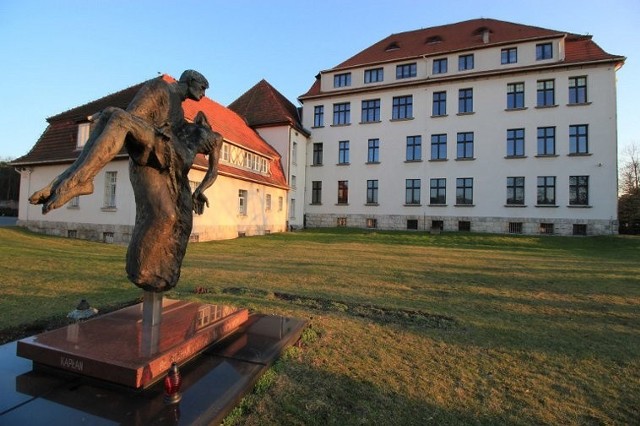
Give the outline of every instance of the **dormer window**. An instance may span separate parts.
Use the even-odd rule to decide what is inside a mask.
[[[398,50],[400,47],[398,43],[394,41],[395,42],[391,42],[385,49],[385,51],[389,51]]]
[[[443,39],[441,36],[437,35],[435,35],[427,38],[425,43],[428,44],[434,44],[439,43],[443,41]]]
[[[351,86],[351,73],[341,73],[343,74],[338,74],[334,75],[334,88],[345,87]]]
[[[546,43],[538,44],[536,46],[536,60],[539,60],[552,59],[553,53],[552,43],[548,42],[550,43]]]
[[[87,122],[88,123],[80,123],[78,126],[77,140],[76,149],[82,149],[89,138],[90,128],[91,123]]]

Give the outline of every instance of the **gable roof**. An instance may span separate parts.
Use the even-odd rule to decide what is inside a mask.
[[[565,37],[565,58],[563,63],[577,63],[599,61],[624,61],[624,57],[607,53],[591,40],[591,36],[585,36],[532,26],[485,18],[480,18],[451,24],[393,34],[381,40],[327,71],[337,71],[365,65],[380,64],[393,61],[412,60],[426,56],[434,56],[474,49],[510,44],[518,42],[549,39],[561,37]],[[321,94],[319,75],[313,85],[301,98]]]
[[[308,135],[309,133],[302,127],[298,110],[293,103],[292,103],[264,79],[263,79],[255,85],[228,106],[228,108],[234,111],[245,119],[249,126],[253,128],[260,127],[268,127],[280,125],[289,125],[302,132]]]
[[[11,165],[20,166],[46,164],[69,163],[75,160],[80,152],[76,147],[78,123],[88,122],[87,117],[109,106],[119,107],[125,109],[138,91],[147,82],[144,82],[48,118],[49,124],[37,142],[27,154],[13,161]],[[205,97],[198,102],[188,99],[183,102],[185,118],[190,121],[194,119],[198,111],[202,111],[206,116],[213,129],[221,134],[226,141],[268,158],[270,162],[270,175],[266,176],[262,174],[220,163],[219,168],[220,174],[280,187],[287,187],[286,179],[282,167],[280,154],[247,125],[244,119],[234,112],[209,98]],[[199,155],[194,163],[196,168],[206,168],[208,164],[204,156]],[[159,77],[169,82],[175,82],[174,78],[167,75]],[[117,155],[122,158],[126,158],[127,154],[124,149]]]

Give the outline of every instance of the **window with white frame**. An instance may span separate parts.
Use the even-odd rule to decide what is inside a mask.
[[[117,171],[106,171],[105,174],[104,200],[103,207],[108,208],[116,208],[116,193],[117,175]]]
[[[78,149],[82,149],[89,138],[91,123],[87,122],[88,123],[80,123],[78,126],[77,141],[76,148]]]
[[[247,213],[248,191],[240,189],[238,193],[238,213],[243,216],[247,215]]]

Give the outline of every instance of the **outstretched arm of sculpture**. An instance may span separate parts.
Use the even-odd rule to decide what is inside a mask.
[[[215,181],[218,175],[218,166],[223,139],[219,133],[215,132],[211,132],[211,137],[203,144],[199,153],[208,154],[208,169],[203,180],[194,192],[192,196],[194,212],[199,215],[203,213],[205,205],[209,207],[208,199],[204,194],[205,190],[209,188]],[[207,126],[209,126],[205,116],[200,111],[195,120],[196,123],[202,123]]]

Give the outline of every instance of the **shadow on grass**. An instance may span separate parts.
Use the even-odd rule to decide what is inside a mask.
[[[242,423],[255,424],[354,425],[374,424],[379,425],[418,425],[435,424],[440,425],[513,424],[508,415],[476,413],[466,410],[462,407],[454,409],[439,406],[424,400],[412,399],[403,394],[380,388],[369,382],[355,379],[310,366],[300,362],[287,362],[283,368],[281,380],[260,402],[259,406],[249,410]],[[381,372],[381,374],[394,374],[391,372]],[[428,372],[417,372],[417,374],[428,374]]]

